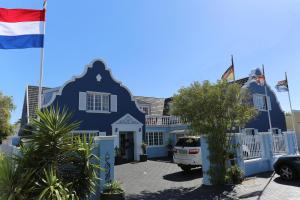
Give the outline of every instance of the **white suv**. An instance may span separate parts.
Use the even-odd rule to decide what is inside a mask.
[[[174,163],[178,164],[179,168],[180,166],[183,171],[189,171],[193,168],[200,167],[202,164],[201,158],[200,137],[191,136],[187,136],[185,137],[181,137],[177,142],[174,148],[174,152],[173,159]]]

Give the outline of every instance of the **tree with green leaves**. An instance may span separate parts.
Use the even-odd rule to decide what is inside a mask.
[[[99,169],[99,159],[93,153],[94,144],[91,138],[88,142],[86,137],[72,137],[71,132],[79,126],[79,122],[73,122],[71,114],[65,110],[51,108],[41,111],[37,111],[38,119],[33,119],[32,126],[32,135],[26,137],[26,143],[20,147],[22,156],[14,158],[0,158],[0,200],[5,199],[9,199],[16,200],[20,199],[59,200],[68,200],[87,199],[95,192],[97,184],[98,178],[97,174]]]
[[[211,83],[208,81],[204,81],[203,83],[195,82],[188,87],[182,88],[179,90],[178,94],[174,95],[173,99],[172,114],[179,116],[186,122],[190,124],[190,127],[194,133],[203,134],[207,135],[209,152],[209,158],[211,165],[209,172],[212,184],[223,184],[225,180],[226,166],[226,160],[229,152],[232,147],[228,139],[228,133],[237,131],[239,127],[242,127],[258,113],[251,103],[251,97],[249,91],[248,91],[237,84],[220,81],[215,84]]]
[[[15,108],[15,104],[14,106],[12,97],[7,96],[3,95],[4,94],[0,92],[0,143],[1,145],[1,141],[13,133],[13,125],[10,124],[11,113]]]

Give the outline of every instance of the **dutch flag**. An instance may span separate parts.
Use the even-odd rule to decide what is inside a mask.
[[[0,8],[0,49],[12,49],[35,48],[42,48],[44,43],[44,33],[45,13],[45,9],[41,10],[23,9],[10,9]]]

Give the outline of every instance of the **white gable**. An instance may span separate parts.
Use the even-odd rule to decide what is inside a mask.
[[[142,125],[142,123],[140,122],[131,115],[129,114],[127,114],[125,115],[115,122],[114,121],[113,125],[120,124],[131,124]]]

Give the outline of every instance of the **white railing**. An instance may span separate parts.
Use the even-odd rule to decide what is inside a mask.
[[[272,134],[273,152],[275,154],[286,154],[286,148],[285,139],[283,134]]]
[[[154,115],[146,115],[146,125],[160,125],[164,126],[171,125],[180,125],[184,124],[180,118],[181,117],[174,116],[170,116]]]
[[[246,161],[246,159],[251,159],[258,158],[262,157],[262,144],[261,139],[262,139],[260,135],[250,135],[242,134],[242,138],[241,136],[242,141],[242,145],[243,157]]]

